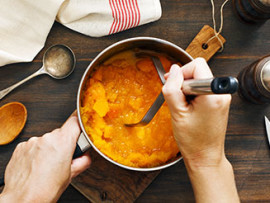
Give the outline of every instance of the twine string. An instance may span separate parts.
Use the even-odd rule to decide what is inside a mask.
[[[216,37],[219,42],[221,46],[221,50],[220,48],[219,52],[222,52],[224,48],[223,42],[222,41],[219,36],[219,35],[222,31],[223,27],[223,9],[226,4],[229,0],[225,0],[222,5],[220,9],[220,27],[218,33],[216,29],[215,13],[215,9],[214,0],[211,0],[212,8],[212,17],[214,29],[214,36],[213,36],[210,38],[208,40],[205,44],[207,44]]]

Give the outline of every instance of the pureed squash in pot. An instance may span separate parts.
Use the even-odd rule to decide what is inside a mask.
[[[97,67],[95,69],[88,80],[83,90],[83,94],[80,111],[84,127],[89,137],[97,148],[104,154],[119,163],[128,166],[140,168],[153,167],[162,165],[171,160],[174,160],[179,152],[178,148],[173,136],[172,130],[170,113],[166,101],[162,106],[151,122],[147,126],[139,127],[127,127],[124,123],[136,123],[142,118],[153,103],[162,89],[162,84],[152,61],[150,55],[154,55],[158,56],[167,72],[169,71],[171,65],[177,62],[166,55],[147,50],[134,49],[121,52],[113,56]]]

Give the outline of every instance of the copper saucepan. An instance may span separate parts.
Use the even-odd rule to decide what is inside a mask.
[[[77,146],[73,157],[77,157],[87,150],[92,147],[103,157],[112,163],[123,168],[131,170],[140,171],[153,171],[163,169],[168,167],[176,163],[183,158],[180,155],[173,160],[162,165],[157,167],[147,168],[139,168],[127,166],[116,162],[104,154],[96,147],[88,136],[82,122],[80,110],[81,104],[81,100],[85,84],[95,67],[101,64],[106,60],[117,53],[126,50],[136,48],[151,50],[158,52],[165,53],[178,61],[183,65],[193,60],[193,59],[186,51],[172,43],[165,40],[160,39],[151,37],[135,37],[118,42],[110,46],[101,52],[90,64],[87,68],[81,80],[78,91],[77,98],[77,111],[80,125],[82,132],[77,142]]]

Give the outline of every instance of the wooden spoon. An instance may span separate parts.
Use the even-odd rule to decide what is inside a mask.
[[[0,145],[4,145],[9,143],[11,142],[19,135],[23,128],[26,122],[27,118],[27,111],[24,105],[18,102],[12,102],[2,106],[0,109]]]

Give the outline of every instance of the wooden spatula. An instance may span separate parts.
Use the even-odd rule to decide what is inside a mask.
[[[26,122],[27,118],[27,111],[24,105],[18,102],[14,102],[6,104],[0,108],[0,145],[4,145],[9,143],[11,142],[19,135],[23,128]]]

